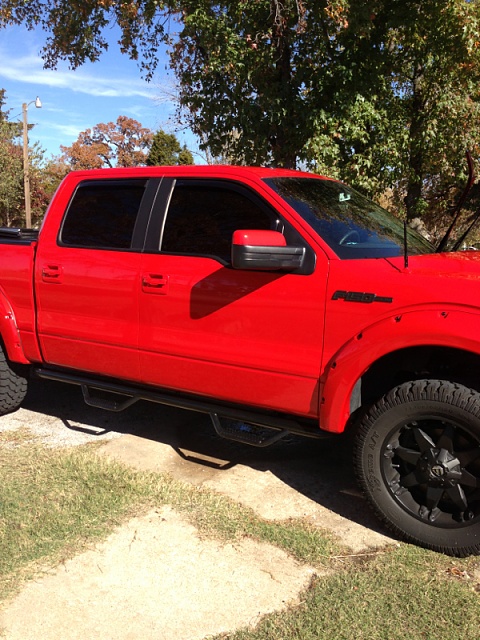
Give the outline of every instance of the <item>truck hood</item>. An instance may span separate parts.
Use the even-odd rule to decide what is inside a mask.
[[[385,260],[397,271],[397,277],[393,277],[390,281],[393,286],[393,292],[394,303],[398,304],[400,308],[410,308],[418,305],[431,304],[443,306],[450,305],[476,312],[480,312],[480,252],[470,251],[460,252],[422,255],[409,257],[408,267],[404,268],[404,258],[389,258]]]
[[[404,267],[404,257],[388,258],[386,259],[394,268],[414,276],[435,277],[442,279],[459,279],[475,281],[479,289],[480,295],[480,252],[474,251],[462,251],[462,252],[430,254],[409,257],[407,269]]]

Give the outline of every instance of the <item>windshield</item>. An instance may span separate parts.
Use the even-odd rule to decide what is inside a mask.
[[[332,180],[300,177],[302,178],[268,178],[265,182],[287,201],[296,211],[322,238],[335,252],[341,259],[351,259],[393,257],[404,255],[404,223],[376,204],[346,185]],[[409,255],[414,255],[434,252],[434,247],[423,236],[408,227],[407,234]]]

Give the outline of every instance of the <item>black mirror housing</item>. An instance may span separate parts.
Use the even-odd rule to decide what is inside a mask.
[[[305,255],[305,248],[297,246],[287,246],[285,237],[280,233],[276,231],[252,230],[243,230],[234,232],[232,244],[232,265],[234,269],[291,272],[302,268]]]

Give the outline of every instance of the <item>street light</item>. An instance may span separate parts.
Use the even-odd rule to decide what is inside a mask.
[[[41,108],[42,106],[41,102],[38,96],[35,100],[28,103],[22,103],[23,123],[23,153],[24,175],[25,208],[26,218],[26,227],[30,229],[32,225],[31,214],[30,185],[29,161],[28,154],[28,125],[27,118],[28,106],[34,103],[36,108]]]

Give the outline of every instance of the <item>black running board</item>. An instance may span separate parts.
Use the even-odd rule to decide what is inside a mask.
[[[146,388],[125,385],[106,379],[91,378],[64,371],[37,368],[32,371],[37,378],[77,385],[81,387],[85,403],[93,407],[115,412],[120,412],[141,400],[153,402],[168,406],[209,414],[217,434],[224,438],[262,447],[267,446],[290,434],[318,439],[327,437],[331,434],[323,433],[314,421],[308,424],[302,424],[292,417],[274,413],[265,413],[235,405],[224,405],[211,402],[202,398]],[[94,391],[109,395],[107,397],[97,395]]]
[[[237,420],[220,415],[216,413],[211,413],[210,416],[214,427],[217,434],[223,438],[257,447],[267,447],[293,433],[287,429],[277,429],[261,424]]]

